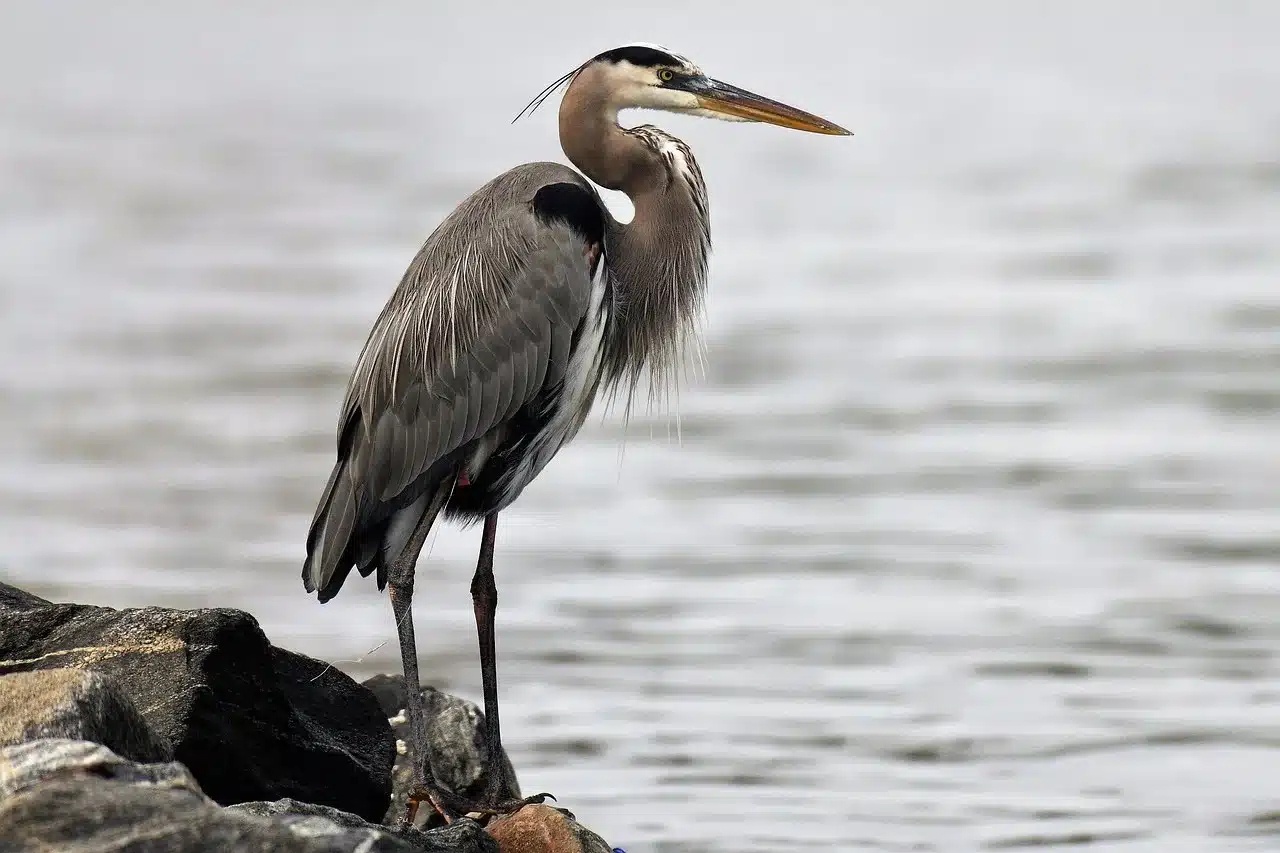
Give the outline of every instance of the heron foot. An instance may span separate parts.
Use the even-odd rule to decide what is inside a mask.
[[[549,799],[555,802],[555,796],[545,792],[520,799],[507,800],[483,805],[435,785],[425,784],[409,792],[403,824],[413,826],[420,805],[425,802],[449,825],[460,817],[465,816],[483,820],[498,815],[513,814],[528,805],[545,803]]]
[[[406,799],[406,809],[401,821],[401,827],[413,827],[421,804],[425,801],[448,824],[453,823],[460,815],[459,805],[464,805],[456,795],[436,785],[420,784],[410,791]]]

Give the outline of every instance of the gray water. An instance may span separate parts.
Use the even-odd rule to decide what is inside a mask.
[[[920,4],[552,4],[545,13],[481,3],[134,4],[7,3],[0,15],[0,378],[0,578],[49,597],[107,605],[234,606],[252,611],[276,644],[336,662],[358,678],[398,667],[389,607],[366,580],[323,608],[303,594],[298,575],[307,525],[332,460],[336,406],[365,333],[425,234],[468,191],[515,162],[559,158],[553,108],[512,126],[509,119],[547,81],[595,51],[640,38],[667,43],[721,77],[826,115],[858,133],[847,140],[670,117],[657,120],[692,143],[711,189],[715,241],[704,375],[688,383],[675,418],[598,416],[501,521],[499,655],[505,735],[526,791],[551,790],[586,823],[629,851],[1080,849],[1156,853],[1280,849],[1280,21],[1274,3]],[[443,530],[420,567],[418,622],[424,677],[473,698],[480,692],[467,589],[478,533]]]

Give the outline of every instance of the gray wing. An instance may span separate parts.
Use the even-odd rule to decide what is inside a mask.
[[[322,601],[335,595],[354,562],[367,574],[391,514],[417,501],[457,465],[452,456],[506,421],[546,387],[562,380],[568,364],[573,335],[585,316],[592,288],[584,238],[566,224],[539,215],[532,203],[538,189],[551,183],[581,185],[599,203],[594,190],[576,172],[555,164],[532,164],[501,175],[464,202],[428,239],[374,326],[351,378],[339,423],[338,459],[313,520],[302,577],[308,591],[318,590]]]

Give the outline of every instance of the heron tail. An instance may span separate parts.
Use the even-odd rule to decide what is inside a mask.
[[[332,599],[340,590],[353,565],[363,577],[377,571],[377,583],[380,590],[386,588],[389,567],[412,546],[415,561],[423,539],[410,546],[416,532],[424,538],[452,494],[452,478],[440,481],[422,493],[416,500],[386,516],[378,523],[356,528],[360,517],[355,482],[348,469],[348,461],[340,459],[335,466],[323,493],[309,532],[302,576],[306,590],[317,594],[322,603]]]
[[[309,531],[307,542],[307,555],[301,572],[306,592],[317,592],[320,602],[326,602],[337,594],[356,560],[350,547],[357,520],[357,499],[353,481],[347,470],[347,460],[339,459],[330,476],[319,503]]]

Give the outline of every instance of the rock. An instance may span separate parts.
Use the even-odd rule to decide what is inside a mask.
[[[427,738],[434,770],[439,780],[451,789],[477,801],[482,797],[487,782],[486,743],[483,712],[474,704],[429,687],[422,689],[427,723]],[[612,849],[600,836],[578,823],[571,811],[546,805],[529,805],[512,815],[491,817],[484,829],[497,841],[500,853],[612,853]],[[402,711],[405,705],[405,683],[402,676],[379,675],[362,683],[375,694],[383,711],[390,718],[397,737],[410,746],[409,726]],[[397,756],[392,804],[383,823],[394,826],[403,813],[405,798],[411,784],[410,753]],[[522,795],[510,759],[503,753],[503,799],[518,799]],[[418,822],[439,823],[438,818],[425,804],[419,811]]]
[[[447,827],[424,831],[414,828],[393,829],[371,824],[353,815],[331,808],[286,799],[273,802],[247,803],[229,807],[228,811],[265,818],[287,827],[296,835],[307,838],[324,837],[340,838],[344,850],[396,853],[400,851],[414,851],[418,853],[498,853],[498,845],[475,821],[462,819]]]
[[[272,647],[254,619],[241,611],[222,609],[184,611],[156,608],[118,610],[82,605],[51,603],[0,583],[0,674],[68,667],[88,669],[113,676],[156,734],[170,742],[174,757],[188,767],[208,795],[221,804],[291,798],[332,806],[372,820],[381,820],[389,803],[395,743],[385,715],[370,692],[325,663]]]
[[[0,582],[0,609],[6,608],[21,609],[44,605],[49,605],[48,601],[25,591]]]
[[[452,791],[476,801],[484,794],[488,779],[486,756],[487,743],[483,714],[476,705],[429,687],[423,687],[427,739],[432,769],[437,779]],[[406,752],[397,755],[393,777],[391,804],[382,822],[392,826],[403,815],[407,796],[412,784],[413,744],[405,712],[405,683],[402,676],[378,675],[362,683],[376,696],[383,712],[391,721],[397,739],[405,744]],[[516,774],[510,761],[504,752],[501,771],[503,779],[502,799],[517,799],[521,796]],[[425,807],[419,810],[419,822],[435,820],[434,812]]]
[[[312,843],[291,834],[287,828],[265,825],[248,816],[222,814],[211,802],[201,802],[181,792],[148,790],[116,782],[83,777],[51,782],[36,791],[0,804],[0,851],[57,851],[61,853],[97,853],[120,850],[130,853],[212,853],[216,851],[251,850],[260,853],[334,853],[343,849],[326,842]]]
[[[3,748],[0,752],[0,803],[39,789],[44,785],[60,778],[90,778],[143,786],[152,789],[166,789],[186,792],[202,802],[207,801],[197,782],[187,769],[177,762],[155,763],[135,763],[120,757],[104,746],[84,741],[51,738],[36,740]]]
[[[128,759],[143,762],[165,761],[172,758],[172,747],[152,731],[136,707],[114,679],[99,673],[80,669],[61,668],[0,676],[0,747],[45,738],[65,738],[97,743]]]
[[[613,853],[613,849],[600,836],[578,823],[573,814],[565,810],[545,805],[528,805],[512,815],[498,816],[489,821],[486,831],[497,841],[500,853]]]
[[[290,801],[249,803],[222,809],[204,795],[192,775],[178,763],[138,764],[127,761],[101,746],[85,742],[45,739],[0,750],[0,851],[56,850],[60,853],[99,853],[105,849],[135,853],[199,853],[246,849],[262,853],[497,853],[497,844],[476,823],[462,819],[446,829],[422,833],[416,830],[391,831],[335,809]]]

